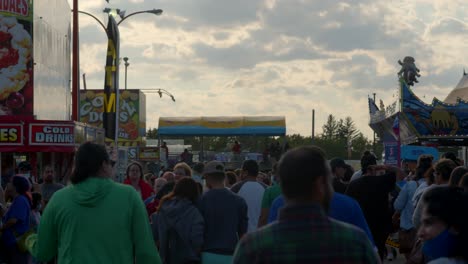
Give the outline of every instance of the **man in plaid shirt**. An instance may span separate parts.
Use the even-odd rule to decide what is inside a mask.
[[[255,232],[246,235],[239,243],[236,250],[233,263],[317,263],[380,263],[379,259],[370,242],[363,231],[351,225],[328,218],[326,212],[332,195],[331,178],[331,173],[323,150],[314,146],[307,146],[294,149],[288,152],[279,162],[278,171],[282,191],[286,201],[286,206],[280,211],[279,220]]]

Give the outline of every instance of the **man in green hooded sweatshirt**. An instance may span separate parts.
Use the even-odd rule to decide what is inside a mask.
[[[59,264],[86,263],[98,263],[102,264],[131,263],[162,263],[153,239],[146,211],[139,195],[132,187],[116,183],[111,180],[114,162],[110,160],[109,156],[104,146],[88,142],[80,146],[76,154],[74,168],[71,178],[72,185],[56,192],[48,204],[41,219],[37,235],[31,235],[26,240],[27,247],[37,261],[49,261],[57,256]]]

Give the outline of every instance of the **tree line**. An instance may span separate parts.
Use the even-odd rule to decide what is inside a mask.
[[[328,157],[341,157],[345,159],[359,159],[364,151],[372,149],[379,158],[383,150],[382,144],[377,139],[374,147],[373,139],[369,139],[359,131],[351,117],[347,117],[343,119],[337,119],[334,115],[330,114],[322,128],[322,134],[317,135],[313,140],[311,136],[305,136],[298,134],[293,134],[282,137],[252,136],[231,136],[219,137],[217,136],[203,137],[203,148],[205,151],[230,152],[232,144],[237,140],[241,143],[242,151],[262,153],[275,143],[279,142],[282,147],[286,141],[291,149],[298,146],[314,144],[326,150]],[[187,136],[185,137],[176,137],[170,139],[183,139],[186,145],[191,145],[193,151],[201,151],[202,138],[197,136]],[[146,134],[146,139],[158,139],[157,128],[149,128]]]

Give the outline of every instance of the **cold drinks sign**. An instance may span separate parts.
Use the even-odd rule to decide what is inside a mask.
[[[29,128],[30,130],[29,137],[30,135],[30,145],[51,145],[51,144],[59,146],[71,146],[75,144],[74,139],[74,125],[60,124],[30,124]]]

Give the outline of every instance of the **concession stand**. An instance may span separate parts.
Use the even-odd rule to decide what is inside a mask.
[[[73,157],[78,145],[85,141],[91,141],[104,143],[104,130],[82,123],[71,121],[71,89],[70,85],[71,73],[71,54],[70,50],[71,36],[70,7],[67,0],[47,0],[35,1],[33,6],[33,0],[0,1],[0,158],[1,166],[0,177],[5,180],[16,173],[17,164],[22,161],[28,161],[31,165],[31,175],[37,182],[41,177],[42,167],[47,164],[51,164],[55,170],[57,178],[61,180],[70,174]]]

